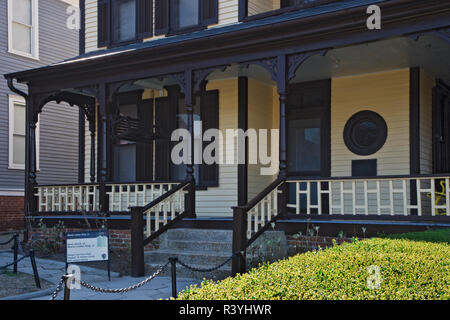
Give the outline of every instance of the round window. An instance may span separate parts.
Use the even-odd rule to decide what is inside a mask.
[[[380,150],[384,145],[386,141],[388,131],[386,121],[378,114],[371,111],[361,111],[352,116],[347,123],[344,130],[344,141],[349,150],[356,154],[365,156],[373,154]]]

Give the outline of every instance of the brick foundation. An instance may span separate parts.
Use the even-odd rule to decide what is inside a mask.
[[[333,246],[333,239],[339,245],[345,243],[351,243],[353,239],[349,238],[337,238],[333,237],[311,236],[300,236],[296,239],[291,235],[287,236],[288,248],[288,255],[294,255],[299,253],[303,253],[309,251],[317,250],[319,247],[323,249]]]
[[[111,250],[124,251],[131,251],[131,234],[129,230],[109,230],[109,245]],[[29,242],[44,240],[43,239],[50,236],[44,234],[38,227],[34,227],[30,232]],[[60,237],[61,241],[60,241],[59,245],[62,251],[64,251],[65,245],[65,241],[64,236],[65,232],[75,232],[86,231],[86,229],[75,229],[67,228],[61,230]],[[145,251],[151,251],[159,248],[159,241],[154,241],[154,242],[145,247]]]
[[[23,230],[25,225],[24,202],[24,196],[0,196],[0,231]]]

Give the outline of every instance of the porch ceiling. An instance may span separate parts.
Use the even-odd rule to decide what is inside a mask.
[[[408,37],[404,37],[379,41],[330,50],[325,57],[319,55],[311,57],[298,71],[292,82],[300,82],[370,73],[379,72],[395,69],[414,67],[420,67],[436,78],[441,79],[450,84],[450,48],[448,43],[436,37],[430,36],[422,36],[416,41]]]

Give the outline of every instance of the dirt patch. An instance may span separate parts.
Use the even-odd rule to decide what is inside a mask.
[[[131,272],[131,260],[129,252],[125,251],[113,250],[110,253],[110,267],[112,272],[117,272],[124,276],[129,276]],[[44,255],[37,253],[37,258],[47,259],[65,262],[65,253],[60,253],[49,255]],[[103,270],[107,271],[107,262],[90,262],[88,263],[81,263],[80,265],[94,268]]]
[[[19,295],[21,294],[38,291],[52,287],[53,285],[52,283],[42,279],[40,279],[41,287],[43,288],[39,289],[37,288],[35,282],[34,277],[35,276],[19,272],[16,274],[10,271],[1,270],[0,273],[0,284],[1,282],[0,291],[0,298]]]

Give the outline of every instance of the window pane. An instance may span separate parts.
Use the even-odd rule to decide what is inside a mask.
[[[321,143],[320,130],[321,126],[320,119],[306,119],[304,120],[293,120],[289,121],[288,128],[289,140],[288,142],[289,146],[288,159],[289,171],[294,172],[303,172],[320,171],[321,167]]]
[[[32,15],[31,13],[32,9],[31,4],[31,0],[14,0],[13,3],[13,20],[31,26],[32,22]]]
[[[13,22],[12,25],[12,35],[13,49],[19,51],[31,54],[31,28],[23,25],[18,24]]]
[[[121,0],[113,2],[112,16],[113,22],[113,35],[114,41],[124,41],[134,39],[136,32],[136,5],[135,0]]]
[[[198,25],[199,21],[199,1],[185,0],[172,0],[171,11],[171,15],[172,27],[177,29],[192,26]]]
[[[16,164],[24,164],[25,162],[25,137],[23,136],[18,136],[14,135],[13,138],[13,163]]]
[[[13,133],[17,135],[25,135],[25,109],[24,105],[14,104],[14,128]]]

